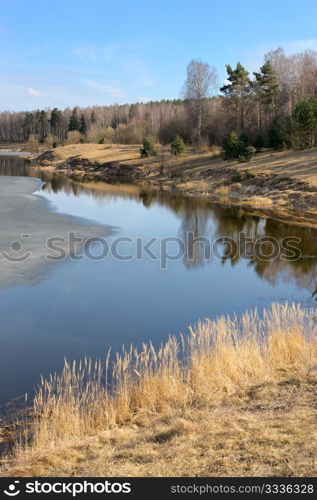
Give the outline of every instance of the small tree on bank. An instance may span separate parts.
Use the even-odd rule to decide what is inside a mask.
[[[152,136],[148,136],[144,139],[143,143],[143,147],[141,148],[140,149],[140,153],[141,157],[146,157],[155,156],[157,153],[157,151],[154,139]]]
[[[186,147],[184,142],[182,138],[178,135],[177,135],[174,140],[171,144],[171,153],[175,155],[175,156],[181,154],[185,151]]]
[[[246,136],[242,134],[239,138],[235,130],[225,135],[223,143],[223,147],[225,154],[225,159],[238,159],[241,163],[249,160],[251,156],[251,153]]]

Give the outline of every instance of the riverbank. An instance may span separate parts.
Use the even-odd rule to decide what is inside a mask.
[[[33,416],[28,428],[22,429],[11,454],[3,457],[0,475],[7,476],[234,476],[315,476],[317,471],[316,459],[317,447],[315,436],[317,411],[315,402],[317,377],[316,317],[313,311],[294,306],[275,304],[260,317],[255,313],[245,314],[241,320],[221,318],[215,321],[207,320],[199,324],[180,340],[173,337],[157,352],[150,346],[144,346],[141,354],[133,349],[118,357],[111,369],[115,386],[112,392],[105,390],[104,379],[109,367],[108,361],[91,364],[88,359],[81,365],[66,365],[63,374],[43,382],[36,398]],[[180,353],[187,362],[180,364]],[[27,445],[22,443],[28,437]]]
[[[238,207],[256,214],[310,227],[317,227],[317,150],[272,152],[267,151],[253,156],[250,162],[246,163],[231,162],[223,160],[220,150],[216,148],[200,152],[190,151],[180,156],[175,157],[170,154],[168,148],[163,148],[156,157],[142,159],[139,154],[139,145],[113,145],[79,144],[61,147],[33,156],[33,160],[44,167],[58,170],[74,180],[81,182],[94,181],[110,181],[141,182],[161,189],[178,191],[187,196],[204,197],[210,199],[210,201]]]

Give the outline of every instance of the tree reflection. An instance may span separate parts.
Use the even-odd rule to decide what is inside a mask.
[[[313,290],[316,282],[317,254],[317,230],[295,226],[271,219],[265,219],[245,212],[237,208],[226,207],[210,203],[208,200],[185,197],[175,193],[153,188],[148,184],[129,184],[97,182],[82,183],[73,181],[62,174],[52,170],[31,165],[22,158],[2,157],[0,164],[0,175],[9,175],[38,177],[45,183],[42,190],[57,193],[61,191],[78,196],[82,194],[89,195],[96,199],[103,198],[113,199],[124,198],[133,199],[142,203],[146,208],[150,208],[154,202],[171,210],[180,221],[178,235],[185,244],[185,255],[182,261],[188,270],[208,265],[215,257],[212,246],[213,241],[218,238],[218,250],[222,264],[235,266],[242,259],[246,260],[259,277],[273,284],[279,280],[294,281],[298,287]],[[273,238],[280,244],[285,237],[298,237],[301,242],[297,244],[301,257],[295,260],[284,260],[279,256],[269,259],[261,259],[245,245],[241,239],[241,234],[254,242],[263,237]],[[236,249],[226,241],[227,236],[236,242]]]

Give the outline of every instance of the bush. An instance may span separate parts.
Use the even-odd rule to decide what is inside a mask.
[[[75,130],[71,131],[69,131],[68,134],[66,142],[66,144],[78,144],[84,142],[85,142],[85,137],[79,131]]]
[[[292,115],[294,124],[293,131],[294,146],[302,149],[314,147],[317,136],[317,97],[311,96],[296,103]]]
[[[109,144],[113,143],[115,136],[115,130],[111,127],[106,127],[98,128],[95,126],[88,130],[87,137],[88,142],[92,143],[105,144]]]
[[[184,142],[182,138],[178,135],[177,135],[171,144],[171,152],[172,154],[177,155],[181,154],[185,151],[186,147]]]
[[[45,138],[44,144],[45,142],[45,146],[49,149],[54,148],[54,144],[56,144],[55,148],[56,147],[57,147],[59,141],[57,136],[50,134]]]
[[[258,134],[254,142],[254,147],[255,147],[257,152],[261,152],[262,150],[265,146],[265,142],[263,136],[260,134]]]
[[[27,149],[29,151],[33,153],[35,153],[39,151],[39,143],[37,135],[33,134],[31,134],[28,139],[27,144],[28,144]]]
[[[290,147],[292,142],[291,139],[291,134],[292,130],[290,117],[282,115],[275,117],[268,131],[269,146],[276,150]]]
[[[225,159],[239,159],[240,162],[244,162],[249,161],[251,155],[251,151],[248,145],[248,138],[243,133],[239,138],[234,130],[231,132],[226,134],[224,138],[223,144],[223,148],[225,153]]]
[[[157,153],[155,142],[153,137],[149,136],[147,136],[143,141],[143,146],[144,147],[140,148],[140,153],[141,157],[148,157],[156,155]]]
[[[240,155],[239,155],[238,159],[239,163],[244,163],[250,161],[250,156],[247,156],[244,154]]]

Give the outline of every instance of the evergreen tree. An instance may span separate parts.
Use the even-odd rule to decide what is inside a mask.
[[[248,146],[248,140],[245,134],[241,134],[239,138],[235,131],[226,134],[224,138],[223,144],[223,148],[225,153],[225,159],[239,159],[240,162],[244,162],[249,160],[251,156],[251,152]]]
[[[238,62],[234,70],[229,63],[226,67],[228,76],[227,79],[229,83],[221,87],[220,91],[223,92],[228,102],[233,105],[234,113],[234,120],[235,130],[238,130],[243,131],[245,126],[246,102],[251,93],[252,89],[248,71]]]
[[[143,143],[143,147],[140,149],[140,153],[141,157],[146,157],[153,156],[157,154],[156,146],[155,145],[155,141],[153,137],[149,136],[148,136],[144,139]]]
[[[62,111],[55,107],[51,112],[50,123],[52,130],[53,128],[55,132],[56,130],[56,129],[60,124],[62,121],[63,116]]]
[[[292,142],[291,139],[291,134],[292,130],[290,117],[281,114],[275,117],[273,121],[268,130],[269,146],[276,150],[285,148],[290,147]]]
[[[34,134],[35,130],[35,118],[32,112],[27,112],[24,118],[23,125],[23,130],[24,140],[28,140],[30,135]]]
[[[137,110],[137,105],[135,104],[131,104],[129,108],[129,119],[131,120],[136,116]]]
[[[263,109],[267,108],[271,111],[271,116],[274,116],[279,92],[279,86],[276,73],[272,66],[271,62],[268,58],[260,69],[260,72],[254,72],[255,80],[253,84],[254,89],[258,100],[258,132],[261,136],[262,130],[262,121]]]
[[[84,115],[82,114],[81,113],[80,121],[80,125],[79,129],[82,134],[85,135],[87,134],[87,126]]]
[[[37,111],[38,130],[38,134],[39,142],[43,143],[48,133],[47,127],[49,122],[47,116],[47,114],[45,110],[40,110],[42,111]]]
[[[65,129],[65,122],[63,114],[63,112],[57,108],[53,108],[51,112],[51,114],[49,122],[50,122],[51,132],[55,135],[60,139],[62,139],[66,136]]]
[[[80,122],[78,116],[77,108],[75,107],[72,112],[69,122],[68,131],[71,131],[80,130]]]
[[[311,96],[306,99],[297,102],[295,105],[292,116],[294,121],[294,125],[295,141],[300,148],[314,147],[317,133],[317,97]]]
[[[171,144],[171,153],[175,155],[178,155],[184,152],[186,148],[183,139],[178,135],[177,135]]]
[[[267,60],[261,68],[259,73],[255,72],[253,73],[256,79],[258,86],[260,97],[263,102],[271,107],[274,112],[279,91],[279,84],[277,78],[277,74],[273,68],[270,60]]]

